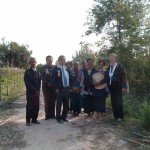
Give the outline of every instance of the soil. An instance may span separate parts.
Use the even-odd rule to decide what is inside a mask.
[[[25,121],[25,113],[26,99],[25,95],[21,96],[14,102],[10,104],[10,108],[5,111],[0,111],[0,150],[145,150],[149,148],[140,145],[132,143],[124,139],[131,139],[141,143],[141,139],[138,137],[132,134],[135,130],[136,132],[140,131],[141,133],[139,126],[130,120],[130,124],[127,120],[119,122],[112,119],[112,114],[111,109],[108,109],[104,117],[104,120],[100,121],[90,118],[86,118],[86,116],[83,112],[79,117],[73,117],[69,113],[68,116],[69,122],[62,124],[57,123],[55,119],[44,120],[45,115],[44,110],[43,96],[41,93],[40,101],[41,99],[40,110],[38,120],[42,123],[38,125],[34,124],[30,126],[26,126]],[[148,130],[142,133],[149,135],[150,131]],[[142,144],[149,146],[145,143]]]

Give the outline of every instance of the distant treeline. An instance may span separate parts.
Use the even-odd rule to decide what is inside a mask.
[[[20,68],[24,68],[28,67],[28,61],[30,56],[31,56],[32,53],[33,52],[28,49],[30,47],[27,45],[20,45],[16,42],[6,42],[3,37],[2,40],[2,44],[0,44],[0,65],[3,66],[16,67]]]

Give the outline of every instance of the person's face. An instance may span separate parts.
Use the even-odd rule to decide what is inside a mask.
[[[78,69],[78,64],[76,63],[73,64],[74,69]]]
[[[46,63],[49,65],[52,65],[53,59],[54,58],[49,57],[46,59]]]
[[[30,65],[33,69],[35,67],[37,62],[36,63],[36,59],[31,59],[29,65],[30,63]]]
[[[101,61],[98,65],[99,70],[100,69],[103,69],[104,67],[103,61],[102,63]]]
[[[65,65],[65,61],[66,61],[65,57],[60,57],[58,61],[60,62],[58,63],[62,66]]]
[[[90,61],[87,61],[87,68],[90,69],[92,68],[93,64],[92,60],[88,60]]]
[[[86,68],[86,62],[84,60],[82,63],[82,67],[85,68]]]
[[[71,63],[67,63],[66,66],[69,70],[72,66],[72,64]]]
[[[116,58],[114,56],[110,56],[109,59],[110,64],[114,64],[116,62]]]

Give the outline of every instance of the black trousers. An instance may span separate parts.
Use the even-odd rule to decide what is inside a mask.
[[[89,95],[85,95],[84,100],[84,113],[90,114],[90,113],[94,112],[94,99],[93,95],[87,94]]]
[[[27,98],[26,113],[26,121],[28,124],[31,120],[32,118],[32,122],[33,121],[37,120],[39,111],[39,96],[34,96],[34,94],[33,93],[29,93],[27,94]]]
[[[44,99],[45,114],[46,119],[47,118],[50,118],[53,117],[51,118],[55,117],[55,94],[54,90],[50,88],[43,85],[42,87]]]
[[[71,97],[70,95],[72,103],[72,105],[73,113],[77,113],[77,114],[81,113],[81,97],[80,93],[71,93]]]
[[[119,119],[124,119],[124,116],[123,103],[122,89],[121,85],[114,84],[110,86],[109,85],[110,90],[111,100],[112,107],[114,118],[116,119],[121,118]]]
[[[68,87],[64,88],[64,89],[59,91],[59,93],[56,93],[56,120],[66,119],[67,115],[68,108],[69,96],[69,87]],[[63,108],[61,111],[62,106],[63,104]]]

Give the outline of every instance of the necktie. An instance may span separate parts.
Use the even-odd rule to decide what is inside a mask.
[[[67,85],[67,73],[64,67],[62,67],[62,76],[64,83],[64,87],[68,86]]]

